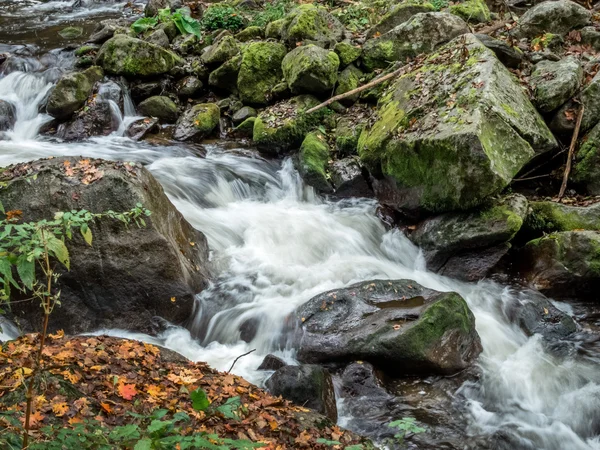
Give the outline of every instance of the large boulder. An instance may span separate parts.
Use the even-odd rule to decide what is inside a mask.
[[[340,61],[340,68],[343,68],[356,61],[360,58],[361,54],[361,47],[357,45],[354,45],[347,41],[343,41],[335,44],[334,50],[338,56]]]
[[[524,91],[493,53],[470,34],[451,42],[435,54],[414,66],[396,80],[379,100],[376,121],[360,135],[358,150],[362,161],[374,175],[373,186],[381,201],[392,207],[409,211],[427,210],[431,212],[441,212],[478,206],[491,196],[499,193],[534,155],[555,148],[557,144],[554,137]],[[457,52],[457,45],[464,49]]]
[[[161,121],[165,123],[176,123],[178,116],[178,107],[169,97],[163,96],[152,96],[139,104],[138,109],[141,114],[145,116],[158,118]]]
[[[424,251],[428,269],[471,281],[484,277],[491,268],[511,247],[505,244],[512,239],[521,228],[527,213],[527,200],[521,195],[516,194],[501,199],[492,206],[469,212],[453,212],[431,217],[419,224],[414,232],[410,235],[410,239]]]
[[[338,55],[336,53],[311,44],[312,45],[301,46],[288,53],[282,60],[282,68],[284,77],[292,93],[301,94],[301,93],[320,94],[331,92],[336,84],[337,78],[337,73],[340,63]]]
[[[549,233],[557,231],[590,230],[600,231],[600,203],[596,203],[586,206],[573,206],[551,201],[532,201],[530,205],[529,211],[526,222],[526,226],[530,231],[538,234],[542,233]]]
[[[0,100],[0,132],[9,130],[14,126],[16,119],[16,110],[15,106],[11,103],[5,100]]]
[[[364,360],[372,363],[390,373],[397,374],[433,373],[451,374],[464,369],[481,353],[481,343],[475,328],[475,319],[463,298],[454,292],[443,293],[427,289],[410,280],[376,280],[364,282],[318,295],[299,308],[296,314],[302,325],[297,357],[300,361],[309,363]]]
[[[0,191],[0,201],[7,210],[21,210],[23,221],[35,221],[53,218],[56,212],[84,209],[97,213],[109,211],[127,211],[140,203],[153,214],[146,219],[146,227],[126,226],[113,219],[103,218],[90,225],[94,240],[90,247],[77,232],[66,243],[70,253],[71,269],[63,273],[59,281],[61,304],[50,317],[50,330],[63,329],[68,335],[104,328],[116,328],[144,332],[153,332],[153,316],[160,316],[172,323],[181,323],[188,319],[194,308],[194,296],[207,285],[208,248],[204,235],[189,224],[169,201],[160,185],[148,171],[139,165],[98,160],[71,158],[44,159],[7,167],[0,173],[0,180],[4,186]],[[31,302],[14,302],[11,313],[28,329],[40,329],[42,311],[38,304]]]
[[[139,77],[149,77],[161,75],[168,73],[176,67],[182,64],[183,60],[174,53],[159,46],[142,40],[122,35],[116,35],[101,46],[96,58],[96,63],[104,69],[107,73],[115,75],[121,75],[132,78]]]
[[[220,117],[220,109],[215,103],[204,103],[195,105],[184,112],[177,122],[173,137],[175,140],[184,141],[199,141],[211,133],[216,128],[219,123]]]
[[[48,114],[58,119],[65,119],[70,117],[76,111],[84,105],[94,88],[94,84],[102,79],[103,75],[102,69],[98,67],[94,66],[82,72],[64,74],[59,80],[49,96],[46,108]]]
[[[233,36],[229,35],[224,35],[213,44],[205,49],[201,57],[202,63],[209,65],[217,65],[223,63],[238,54],[240,50],[237,42]]]
[[[82,109],[75,114],[72,119],[65,123],[60,125],[57,130],[57,136],[66,141],[80,141],[95,136],[107,136],[119,128],[119,120],[113,113],[112,107],[109,101],[98,95],[90,98]]]
[[[335,91],[335,95],[343,94],[353,90],[359,87],[364,74],[362,71],[352,64],[342,70],[338,77],[338,83]],[[347,106],[351,106],[353,104],[359,99],[360,93],[356,93],[340,100],[341,103]]]
[[[596,300],[600,286],[600,232],[592,231],[570,231],[553,233],[527,243],[518,257],[520,272],[525,279],[535,288],[545,294],[555,298],[576,298],[589,297]]]
[[[459,36],[469,32],[468,24],[460,18],[452,14],[440,12],[431,12],[427,13],[419,13],[413,16],[407,21],[387,32],[379,37],[368,40],[363,46],[362,61],[364,66],[369,70],[380,68],[386,68],[391,62],[404,60],[422,53],[430,53],[437,47]]]
[[[591,12],[582,6],[569,0],[553,0],[540,3],[528,10],[520,19],[517,26],[513,32],[517,37],[523,37],[532,38],[542,35],[546,32],[563,35],[574,29],[583,27],[589,23],[592,16]]]
[[[326,135],[316,131],[307,134],[300,148],[298,156],[298,169],[305,182],[319,191],[327,193],[332,191],[332,187],[328,180],[327,172],[327,168],[330,157],[330,150]]]
[[[368,30],[367,35],[368,39],[384,34],[405,22],[418,13],[434,12],[435,8],[430,2],[403,1],[394,5],[393,5],[387,13],[380,19],[378,23]]]
[[[600,195],[600,122],[589,132],[576,155],[576,161],[573,168],[572,180],[585,188],[588,194],[595,195]]]
[[[242,55],[236,55],[209,74],[208,83],[210,86],[237,94],[238,90],[237,83],[242,60]]]
[[[283,76],[281,64],[286,54],[286,49],[283,44],[271,42],[256,42],[248,45],[243,53],[241,64],[237,80],[237,85],[240,98],[244,103],[259,104],[267,104],[270,99],[270,93],[273,86],[280,82]]]
[[[325,7],[311,4],[303,4],[292,10],[283,20],[280,24],[280,28],[281,38],[286,41],[290,46],[294,46],[299,42],[311,42],[322,46],[333,47],[336,43],[342,39],[344,28],[340,21],[335,17],[329,13]],[[267,31],[267,37],[269,37],[269,31]]]
[[[289,400],[300,406],[312,409],[328,417],[333,421],[337,421],[337,410],[333,382],[330,373],[325,369],[317,365],[303,365],[297,366],[287,365],[278,369],[264,384],[270,393],[276,396],[280,395],[284,398]]]
[[[583,70],[578,60],[573,57],[568,57],[558,61],[551,61],[545,60],[537,63],[531,75],[530,82],[533,89],[534,104],[539,111],[546,113],[554,110],[558,108],[573,96],[579,89],[583,79]]]

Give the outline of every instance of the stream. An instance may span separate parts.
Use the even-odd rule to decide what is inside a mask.
[[[484,351],[479,358],[480,381],[467,383],[459,389],[468,417],[468,434],[482,438],[503,436],[507,448],[551,450],[600,450],[600,350],[582,333],[549,347],[540,336],[528,337],[503,314],[503,304],[526,295],[494,282],[464,283],[428,272],[419,250],[399,230],[387,230],[376,215],[376,202],[366,199],[333,201],[317,196],[311,187],[305,186],[290,160],[265,160],[251,150],[227,141],[193,146],[135,142],[122,136],[123,126],[109,136],[72,144],[40,136],[39,129],[52,118],[38,111],[40,103],[61,72],[72,68],[73,58],[55,32],[73,23],[89,30],[97,19],[122,16],[124,2],[0,0],[0,52],[11,52],[13,58],[0,75],[0,99],[12,102],[18,110],[15,127],[0,137],[0,166],[52,156],[80,156],[141,162],[154,174],[175,206],[193,226],[207,235],[215,283],[198,296],[196,311],[185,328],[172,326],[156,338],[117,330],[97,330],[104,333],[159,343],[197,361],[206,361],[217,369],[227,370],[236,356],[257,349],[237,362],[232,372],[260,385],[270,373],[255,370],[269,352],[294,364],[294,350],[281,345],[288,314],[317,294],[364,280],[407,278],[439,291],[456,291],[466,299],[475,316]],[[241,340],[240,329],[251,320],[257,331],[249,343]],[[134,114],[129,107],[123,112],[115,113],[121,125]],[[340,401],[340,425],[352,424]],[[555,303],[561,309],[571,313],[569,304]],[[380,417],[383,422],[398,418]]]

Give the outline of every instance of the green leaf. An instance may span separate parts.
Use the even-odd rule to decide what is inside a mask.
[[[356,444],[354,445],[353,445],[345,447],[345,450],[364,450],[364,446],[361,444]]]
[[[152,420],[150,424],[147,429],[147,432],[151,434],[155,433],[161,435],[163,430],[167,429],[173,425],[173,422],[171,421]]]
[[[19,287],[18,285],[13,278],[12,273],[12,266],[9,261],[5,258],[0,258],[0,275],[2,275],[6,283],[8,282],[18,289]]]
[[[135,21],[131,26],[133,31],[138,34],[148,30],[155,27],[158,23],[158,19],[156,18],[143,17]]]
[[[49,251],[55,258],[69,270],[70,270],[70,259],[68,250],[63,241],[53,236],[49,237],[46,243]]]
[[[92,243],[93,237],[92,232],[87,223],[83,223],[80,228],[81,233],[86,243],[91,247]]]
[[[185,422],[190,421],[190,417],[187,413],[183,412],[178,412],[173,415],[173,420],[174,422],[185,421]]]
[[[192,34],[200,38],[202,34],[201,31],[201,24],[196,20],[186,15],[182,15],[181,20],[182,26],[187,34]]]
[[[17,272],[22,283],[27,289],[32,290],[35,279],[35,270],[34,261],[28,261],[26,254],[20,254],[17,260]]]
[[[205,411],[209,407],[210,403],[206,393],[203,389],[199,388],[189,394],[190,396],[194,410],[199,411]]]
[[[5,210],[3,205],[1,201],[0,204],[0,212],[3,214],[5,214]]]
[[[318,438],[316,442],[322,444],[324,444],[330,446],[337,445],[341,445],[341,442],[334,440],[329,440],[322,438]]]
[[[151,414],[151,418],[154,419],[160,419],[164,417],[168,412],[168,410],[166,409],[158,409]]]
[[[152,440],[147,438],[139,441],[137,443],[134,448],[134,450],[152,450]]]
[[[226,403],[215,409],[223,414],[226,418],[231,419],[236,419],[240,417],[238,412],[241,405],[241,401],[239,396],[235,396],[237,397],[232,397],[227,400]]]
[[[137,425],[133,424],[129,424],[124,426],[118,426],[113,429],[109,435],[111,439],[115,440],[126,441],[133,440],[137,440],[141,437]]]

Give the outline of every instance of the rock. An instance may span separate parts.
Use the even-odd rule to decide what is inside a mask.
[[[160,47],[168,49],[170,45],[170,41],[169,38],[163,29],[157,29],[149,35],[146,41],[156,45]]]
[[[511,248],[511,243],[505,242],[494,246],[472,250],[466,249],[448,257],[438,271],[439,274],[459,280],[472,282],[481,280],[496,272],[496,268],[502,265],[503,259],[508,253]]]
[[[343,68],[356,61],[359,59],[362,51],[360,46],[354,45],[347,41],[343,41],[335,44],[334,50],[338,56],[340,61],[340,68]]]
[[[257,370],[272,371],[276,371],[288,364],[282,359],[272,354],[268,354],[264,359],[260,366],[259,366]]]
[[[300,362],[307,363],[362,360],[370,362],[390,374],[397,375],[432,373],[451,374],[462,370],[469,366],[481,352],[481,343],[475,328],[475,319],[462,297],[454,292],[442,293],[424,288],[412,280],[374,280],[355,284],[346,288],[334,290],[318,295],[299,308],[296,314],[302,328],[297,357]]]
[[[370,71],[379,68],[387,68],[391,62],[404,60],[422,53],[430,53],[437,47],[456,37],[469,32],[468,24],[453,14],[438,12],[429,13],[420,13],[413,16],[408,20],[379,37],[369,40],[363,45],[362,58],[363,65]]]
[[[128,19],[108,19],[99,22],[91,36],[87,39],[89,43],[101,44],[108,40],[117,34],[125,34],[130,31]]]
[[[188,76],[181,80],[177,84],[177,93],[179,97],[184,98],[188,98],[193,97],[200,93],[203,87],[203,82],[194,76]]]
[[[249,117],[237,126],[234,128],[233,132],[234,136],[239,137],[246,137],[251,138],[253,134],[254,124],[256,120],[256,117]]]
[[[172,45],[173,50],[177,53],[184,55],[196,55],[202,53],[203,49],[207,48],[206,44],[196,36],[193,34],[189,34],[187,35],[182,35],[178,36],[173,40]]]
[[[523,60],[523,52],[519,49],[510,45],[504,41],[496,39],[484,34],[475,34],[475,37],[488,48],[493,51],[498,59],[508,68],[518,68]]]
[[[284,77],[292,93],[305,93],[322,94],[332,91],[337,81],[337,72],[340,63],[339,58],[335,52],[326,50],[314,45],[307,45],[296,48],[283,57],[282,68]]]
[[[489,22],[491,18],[490,10],[484,0],[467,0],[454,4],[449,7],[449,12],[458,16],[470,23],[480,23]]]
[[[559,231],[588,230],[600,231],[600,203],[595,203],[588,206],[572,206],[550,201],[535,201],[530,203],[530,208],[526,223],[527,228],[531,231],[537,234]]]
[[[85,56],[85,55],[94,54],[99,50],[100,46],[95,44],[87,44],[77,48],[74,52],[74,55],[78,57]]]
[[[166,74],[182,63],[182,59],[174,53],[156,45],[142,40],[121,35],[117,35],[106,42],[105,42],[99,51],[96,59],[96,63],[101,66],[108,73],[114,75],[122,75],[126,77],[151,77]]]
[[[353,65],[349,65],[339,74],[337,87],[335,91],[335,95],[339,95],[348,92],[357,88],[361,85],[361,80],[364,75],[362,71]],[[360,98],[360,93],[357,93],[340,100],[343,105],[350,106],[356,102]]]
[[[419,2],[408,1],[395,4],[389,10],[381,19],[378,23],[368,30],[366,37],[370,39],[378,35],[382,35],[396,27],[407,21],[416,14],[421,13],[434,12],[435,10],[434,6],[428,2]]]
[[[5,100],[0,100],[0,132],[7,131],[13,128],[16,120],[16,109],[13,104]]]
[[[249,26],[235,35],[235,38],[240,42],[246,42],[254,40],[258,40],[263,38],[263,28],[256,26]]]
[[[513,32],[518,37],[522,37],[533,38],[542,35],[547,32],[562,35],[566,34],[573,29],[580,28],[590,23],[592,13],[585,8],[574,2],[567,0],[554,0],[540,3],[528,10],[520,19]]]
[[[337,421],[337,412],[334,389],[332,378],[327,370],[317,365],[308,365],[294,366],[286,365],[275,372],[264,384],[270,393],[276,396],[280,395],[298,405],[303,407],[312,409],[328,417],[333,421]]]
[[[283,20],[285,21],[281,24],[281,38],[286,41],[290,47],[295,47],[298,42],[312,42],[321,46],[332,47],[342,39],[344,28],[338,19],[329,13],[325,7],[311,4],[302,4],[293,9]],[[271,36],[267,29],[267,37]]]
[[[332,188],[328,180],[326,171],[330,157],[330,151],[326,136],[319,132],[312,132],[307,134],[301,145],[298,157],[298,170],[306,183],[316,189],[317,191],[327,193],[332,192]]]
[[[183,4],[181,0],[149,0],[146,5],[144,12],[146,17],[153,17],[157,15],[160,9],[170,8],[171,12],[183,7]]]
[[[254,143],[261,152],[273,155],[280,154],[295,148],[299,148],[309,130],[319,124],[325,114],[326,108],[310,115],[301,114],[306,110],[319,104],[318,99],[304,94],[276,104],[263,110],[258,116],[254,123],[253,138]]]
[[[270,39],[280,40],[282,36],[283,30],[283,26],[284,28],[286,22],[285,19],[279,19],[268,23],[265,29],[265,38]]]
[[[139,102],[145,99],[154,95],[159,95],[163,90],[164,85],[159,81],[153,81],[151,82],[144,82],[132,84],[131,89],[131,96],[134,101]]]
[[[536,64],[534,69],[530,78],[530,84],[533,89],[534,104],[538,110],[545,113],[550,112],[558,108],[568,100],[578,91],[583,79],[583,70],[578,60],[574,57],[568,57],[556,62],[546,61],[542,61]]]
[[[242,58],[241,55],[237,55],[209,74],[208,85],[236,94],[237,92],[237,81],[241,65]]]
[[[588,26],[590,27],[585,27],[580,30],[581,40],[581,45],[588,45],[592,47],[596,51],[600,50],[600,31],[596,30],[596,28],[592,26]]]
[[[571,176],[572,180],[585,188],[588,194],[593,195],[600,195],[600,122],[589,132],[576,154],[576,161],[573,167],[573,172]]]
[[[23,210],[23,220],[32,221],[52,218],[56,212],[84,209],[97,213],[112,210],[118,212],[129,210],[140,203],[153,213],[146,220],[147,227],[125,226],[112,219],[103,218],[90,225],[93,235],[91,247],[75,232],[73,239],[66,241],[71,260],[70,271],[65,271],[60,278],[61,304],[50,318],[50,330],[64,329],[65,334],[85,333],[103,328],[117,328],[148,333],[152,331],[152,318],[157,315],[175,324],[182,323],[191,316],[194,306],[194,296],[207,285],[208,248],[204,235],[189,224],[169,201],[160,185],[143,166],[98,160],[88,160],[90,167],[96,169],[101,176],[95,181],[89,182],[78,158],[65,158],[61,157],[8,167],[0,177],[6,183],[0,193],[0,201],[6,208]],[[38,304],[30,302],[15,302],[11,305],[12,311],[22,324],[31,324],[27,329],[39,329],[41,322],[41,309]],[[65,161],[69,161],[75,175],[67,177]]]
[[[587,86],[581,92],[578,97],[580,102],[585,108],[582,119],[580,131],[582,133],[594,127],[600,120],[600,73],[597,73]],[[562,133],[571,134],[575,127],[576,117],[580,106],[573,101],[569,101],[560,108],[555,114],[550,124],[550,128],[557,133]]]
[[[338,153],[343,156],[357,155],[357,150],[359,138],[366,125],[364,119],[366,118],[360,116],[357,118],[350,116],[343,116],[337,122],[334,136],[335,138],[335,148]]]
[[[80,27],[68,27],[64,28],[60,31],[58,33],[63,39],[72,40],[81,37],[83,34],[83,29]]]
[[[522,250],[518,260],[520,272],[527,282],[544,294],[556,298],[586,298],[597,299],[597,295],[600,285],[600,233],[593,231],[570,231],[554,233],[528,242]]]
[[[163,30],[169,39],[170,42],[173,42],[176,37],[179,36],[179,31],[174,21],[167,21],[167,22],[159,24],[156,28]]]
[[[135,141],[143,140],[148,134],[157,132],[160,128],[159,126],[158,119],[154,118],[143,118],[136,120],[130,124],[125,133],[126,136]]]
[[[84,106],[85,102],[92,93],[95,83],[102,79],[103,75],[102,70],[98,67],[92,67],[82,72],[75,72],[66,74],[61,77],[52,91],[48,99],[47,108],[47,113],[58,119],[65,119],[71,116],[75,111]]]
[[[138,105],[138,109],[141,114],[145,116],[158,118],[161,122],[168,123],[175,123],[178,118],[178,107],[171,99],[165,96],[154,96],[145,100]]]
[[[220,109],[215,103],[205,103],[203,104],[198,104],[185,111],[179,119],[177,123],[173,138],[180,141],[199,141],[211,133],[216,128],[219,123],[220,115]]]
[[[118,84],[113,81],[109,81],[103,83],[98,86],[98,91],[97,93],[99,97],[105,100],[113,102],[120,107],[122,106],[123,102],[123,92],[122,88]]]
[[[89,100],[86,104],[86,107],[77,113],[70,122],[60,126],[57,131],[57,136],[66,141],[80,141],[95,136],[107,136],[119,128],[119,121],[114,115],[110,103],[106,100],[98,96]]]
[[[257,115],[257,111],[253,108],[248,106],[244,106],[233,115],[232,120],[235,124],[238,124],[242,122],[251,117],[256,117]]]
[[[362,162],[374,176],[373,187],[381,202],[394,208],[409,211],[425,210],[435,212],[474,208],[483,203],[487,198],[500,192],[533,156],[557,147],[556,140],[521,88],[492,53],[471,34],[451,42],[411,71],[397,78],[379,102],[376,121],[360,135],[358,150]],[[465,62],[453,50],[458,45],[465,45],[470,56]]]
[[[329,172],[331,177],[331,181],[334,187],[336,197],[347,198],[365,197],[370,198],[374,196],[372,189],[368,185],[366,176],[363,172],[358,159],[354,157],[348,157],[334,161],[329,166]]]
[[[216,65],[221,64],[235,56],[239,53],[239,47],[237,41],[230,35],[225,35],[210,46],[206,48],[201,57],[202,63],[209,65]]]
[[[283,75],[281,67],[282,61],[286,54],[286,49],[283,44],[272,42],[256,42],[248,45],[243,53],[237,83],[238,90],[241,101],[245,103],[256,104],[267,104],[270,99],[270,94],[272,87],[282,79]]]

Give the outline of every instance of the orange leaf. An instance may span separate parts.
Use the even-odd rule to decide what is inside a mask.
[[[65,415],[69,410],[69,406],[64,402],[60,402],[52,405],[52,410],[57,417],[61,417]]]
[[[109,414],[112,414],[113,412],[112,408],[111,407],[108,403],[100,403],[101,406],[103,410]]]
[[[123,398],[127,400],[132,400],[135,395],[137,395],[137,391],[134,384],[119,384],[118,391],[119,395]]]

